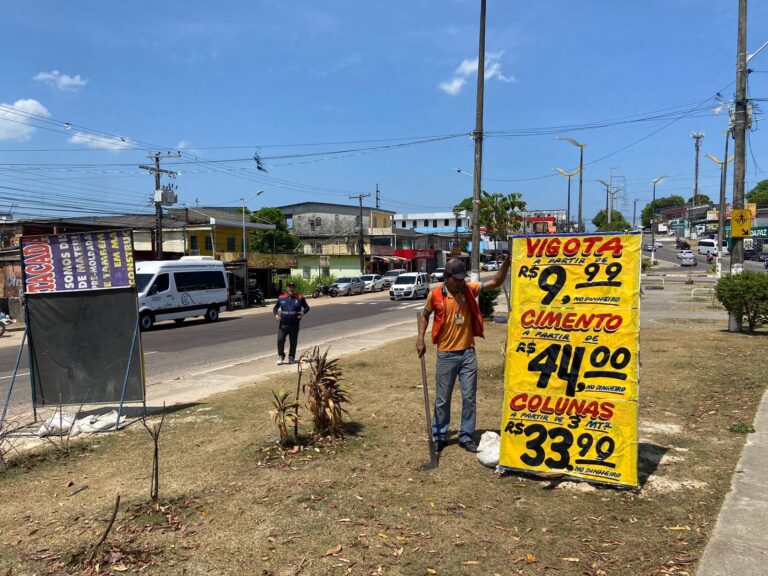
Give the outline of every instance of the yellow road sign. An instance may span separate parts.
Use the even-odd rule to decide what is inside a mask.
[[[732,211],[731,222],[731,236],[734,238],[743,238],[751,236],[751,228],[752,212],[748,207],[744,209],[735,209]]]

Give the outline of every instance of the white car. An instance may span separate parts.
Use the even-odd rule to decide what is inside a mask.
[[[490,261],[485,263],[485,270],[488,271],[498,271],[499,267],[498,262],[496,261]]]
[[[384,279],[381,275],[375,274],[367,274],[360,277],[365,282],[365,286],[364,291],[367,292],[383,291],[385,283]]]
[[[693,254],[687,254],[682,256],[681,261],[681,266],[697,266],[698,262]]]
[[[444,268],[436,268],[432,273],[429,279],[433,282],[442,282],[444,279]]]
[[[678,250],[677,254],[677,258],[682,260],[683,258],[690,257],[695,259],[695,256],[692,250]]]
[[[399,275],[392,286],[390,288],[389,292],[391,300],[397,300],[407,298],[415,299],[421,297],[426,298],[430,289],[428,274],[413,272]]]
[[[383,276],[384,282],[385,287],[390,287],[395,281],[398,276],[407,271],[401,268],[399,269],[393,269],[386,272]]]

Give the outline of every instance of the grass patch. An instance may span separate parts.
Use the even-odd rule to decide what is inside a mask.
[[[755,429],[752,425],[743,423],[735,423],[730,426],[729,431],[738,434],[744,434],[754,433]]]
[[[270,419],[271,389],[295,390],[296,374],[282,374],[167,415],[160,444],[160,502],[149,503],[152,442],[140,426],[97,438],[98,449],[89,448],[63,459],[37,454],[33,466],[14,466],[0,482],[0,574],[85,572],[80,555],[103,532],[117,492],[125,499],[103,551],[112,551],[129,573],[156,574],[329,574],[446,575],[527,574],[600,575],[693,573],[721,505],[745,437],[728,432],[734,422],[751,422],[765,386],[766,370],[753,358],[763,357],[768,340],[726,333],[704,322],[645,328],[641,331],[640,438],[641,492],[635,493],[567,481],[496,475],[455,444],[461,403],[454,395],[452,423],[454,434],[435,471],[419,473],[418,466],[428,460],[420,369],[412,340],[404,340],[340,361],[351,400],[345,439],[309,444],[310,416],[304,404],[300,408],[300,444],[283,450],[276,443],[277,431]],[[500,344],[506,337],[506,326],[486,323],[486,340],[479,342],[478,432],[498,429],[503,391]],[[427,367],[432,394],[434,382],[434,349],[430,348]],[[70,483],[90,488],[72,496]],[[116,573],[106,562],[101,572]]]

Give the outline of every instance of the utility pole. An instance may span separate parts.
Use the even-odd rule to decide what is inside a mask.
[[[370,194],[360,194],[355,196],[349,196],[350,199],[358,198],[359,202],[359,224],[358,243],[358,247],[360,262],[360,273],[365,275],[365,262],[364,241],[363,230],[364,232],[363,221],[363,210],[362,201],[364,197],[370,197]]]
[[[380,205],[381,197],[379,188],[377,182],[376,187],[376,197],[375,195],[376,201],[376,210],[380,209]]]
[[[481,0],[480,28],[479,35],[477,86],[476,109],[476,126],[472,136],[475,142],[474,161],[474,174],[472,224],[471,280],[475,281],[479,280],[480,242],[479,208],[481,191],[483,128],[484,76],[486,5],[486,0]]]
[[[173,171],[160,168],[160,160],[166,158],[176,158],[180,157],[180,153],[170,154],[155,153],[146,157],[154,160],[154,166],[140,165],[139,168],[146,170],[154,175],[155,179],[155,189],[153,198],[155,206],[155,216],[156,220],[155,225],[156,229],[155,236],[156,246],[155,244],[156,260],[163,260],[163,255],[162,223],[163,217],[162,205],[163,203],[163,191],[161,187],[160,180],[161,174],[167,174],[174,178],[177,174]]]
[[[632,225],[633,231],[636,227],[636,211],[638,200],[639,199],[634,199],[633,202],[633,214]]]
[[[692,211],[696,204],[699,192],[699,159],[701,144],[701,140],[704,136],[704,132],[693,132],[691,136],[695,142],[695,162],[694,185],[693,195],[691,203],[689,207],[689,236],[693,238],[692,221]]]
[[[747,0],[739,0],[738,7],[738,29],[736,79],[736,91],[734,107],[734,122],[733,126],[734,146],[733,208],[735,210],[744,208],[745,169],[745,137],[747,125],[747,96],[746,92],[747,72]],[[744,257],[743,239],[734,235],[732,230],[731,273],[742,273]],[[729,313],[729,331],[734,332],[740,330],[742,320]]]

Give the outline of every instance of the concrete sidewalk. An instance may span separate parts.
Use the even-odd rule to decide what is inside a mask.
[[[741,457],[732,477],[731,490],[726,496],[715,526],[698,567],[697,576],[763,576],[768,573],[768,487],[768,391],[761,400],[754,423],[755,432],[748,435]]]

